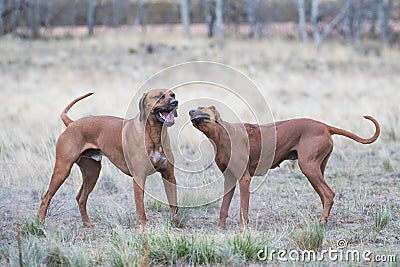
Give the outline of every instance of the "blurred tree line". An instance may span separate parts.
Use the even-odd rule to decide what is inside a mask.
[[[328,0],[56,0],[0,0],[0,35],[11,33],[23,35],[32,38],[38,38],[45,32],[57,27],[87,25],[88,35],[94,35],[96,25],[115,27],[126,25],[144,26],[151,24],[182,24],[184,34],[190,37],[192,24],[204,24],[208,37],[222,38],[228,34],[240,32],[251,38],[263,38],[268,36],[270,27],[282,28],[282,36],[289,38],[300,38],[305,42],[312,41],[319,45],[329,38],[336,37],[341,37],[345,43],[359,45],[362,38],[369,38],[379,40],[388,45],[398,41],[400,29],[399,21],[400,17],[400,0],[340,0],[336,1]],[[293,32],[284,30],[283,25],[289,25],[297,29]]]

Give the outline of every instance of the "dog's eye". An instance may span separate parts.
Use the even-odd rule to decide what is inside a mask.
[[[170,95],[171,97],[175,98],[175,94],[174,93]]]
[[[165,95],[158,95],[153,97],[156,99],[164,99],[165,97]]]

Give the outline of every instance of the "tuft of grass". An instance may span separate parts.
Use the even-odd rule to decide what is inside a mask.
[[[302,250],[307,250],[320,251],[322,247],[325,231],[325,226],[321,223],[318,220],[313,223],[307,222],[304,228],[296,230],[291,234],[291,238],[297,247]]]
[[[171,265],[176,264],[178,260],[187,262],[188,260],[195,250],[194,241],[195,243],[195,238],[192,236],[183,236],[176,238],[171,238],[168,234],[161,236],[157,236],[150,238],[149,242],[149,246],[150,250],[149,252],[150,258],[158,263],[163,264],[167,264]]]
[[[177,210],[179,211],[175,214],[170,213],[172,212],[168,212],[164,217],[164,222],[167,227],[178,228],[185,228],[189,219],[190,215],[190,209],[188,208],[181,207]]]
[[[222,262],[222,258],[220,252],[222,249],[222,244],[217,243],[213,240],[209,240],[204,238],[202,240],[198,241],[197,237],[193,235],[176,237],[174,238],[167,234],[160,236],[148,236],[149,258],[151,262],[163,265],[195,265],[199,264],[204,265],[213,264]]]
[[[9,263],[10,261],[10,247],[7,245],[5,244],[0,246],[0,264],[4,264],[5,266],[5,263]]]
[[[111,239],[113,246],[110,252],[109,260],[112,266],[137,266],[137,260],[138,244],[139,240],[132,234],[127,232],[120,229],[117,229],[111,233]]]
[[[207,196],[195,194],[190,194],[192,195],[184,195],[180,204],[181,206],[191,208],[195,210],[205,210],[210,207],[214,205],[215,206],[217,202],[211,196]]]
[[[200,242],[196,248],[195,252],[194,259],[193,261],[198,264],[207,264],[221,262],[221,256],[218,250],[218,246],[213,239],[210,241],[204,238],[200,241]]]
[[[35,218],[25,218],[21,224],[21,235],[25,237],[30,236],[44,236],[46,235],[44,227],[37,216],[33,217]]]
[[[95,254],[94,257],[89,257],[87,251],[85,251],[85,243],[83,242],[79,244],[76,244],[78,245],[72,247],[68,246],[68,252],[67,257],[71,266],[83,266],[81,267],[90,266],[100,266],[104,265],[103,260],[103,253],[100,252]]]
[[[392,216],[390,208],[387,206],[381,206],[381,208],[375,211],[374,218],[374,226],[377,231],[380,231],[384,229],[388,224],[388,223]]]
[[[257,254],[260,249],[264,248],[266,242],[260,241],[260,237],[250,234],[252,233],[247,233],[243,234],[239,234],[234,236],[234,238],[227,241],[227,245],[234,256],[238,256],[243,259],[252,261],[253,260],[257,260]]]
[[[54,247],[56,248],[51,248],[48,252],[48,253],[45,259],[45,264],[48,266],[71,266],[71,264],[67,257],[64,254],[59,247]]]
[[[77,232],[75,229],[64,227],[60,227],[60,229],[59,229],[55,232],[54,239],[60,242],[64,242],[62,243],[74,241],[77,237]]]
[[[388,172],[392,172],[394,170],[393,166],[389,157],[384,157],[382,160],[382,164],[384,168],[384,170]]]
[[[132,47],[128,49],[129,54],[136,54],[137,53],[137,49]]]
[[[163,212],[169,210],[169,206],[166,204],[154,198],[149,198],[145,203],[146,208],[149,210],[160,212]]]

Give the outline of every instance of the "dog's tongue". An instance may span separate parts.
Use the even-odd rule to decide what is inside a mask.
[[[174,117],[173,112],[168,113],[166,112],[162,112],[162,117],[165,121],[169,123],[174,122]]]

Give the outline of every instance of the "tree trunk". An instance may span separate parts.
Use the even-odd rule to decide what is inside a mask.
[[[96,0],[88,0],[88,11],[87,18],[88,30],[88,34],[89,36],[93,36],[94,34],[95,16],[95,5],[94,1]]]
[[[204,4],[205,20],[207,27],[207,35],[209,38],[213,37],[213,34],[214,18],[212,4],[211,0],[204,0]]]
[[[186,37],[190,36],[190,14],[189,9],[188,0],[181,0],[181,20],[184,32],[184,34]]]
[[[342,7],[342,8],[339,13],[328,25],[322,36],[322,40],[326,39],[330,34],[343,19],[345,17],[346,13],[346,6]]]
[[[11,14],[10,24],[11,28],[12,31],[16,29],[18,27],[19,23],[20,16],[21,14],[20,10],[21,8],[21,4],[20,0],[14,0],[13,3],[13,10]]]
[[[343,30],[344,32],[344,36],[346,45],[350,45],[351,41],[351,22],[353,15],[353,0],[346,0],[345,5],[346,14],[345,14]]]
[[[370,34],[374,34],[375,32],[375,27],[378,14],[376,13],[378,13],[377,9],[378,11],[377,5],[378,7],[377,0],[371,0],[370,4],[371,6],[371,19],[369,31]]]
[[[216,7],[215,11],[216,17],[216,36],[219,38],[223,38],[223,0],[216,0]]]
[[[138,8],[136,16],[134,21],[134,25],[136,26],[143,25],[143,0],[138,0],[138,4],[137,8]]]
[[[313,34],[314,40],[317,45],[319,45],[321,42],[320,28],[318,23],[319,15],[318,4],[318,0],[312,0],[311,3],[311,22],[313,26]]]
[[[4,4],[3,0],[0,0],[0,35],[4,34],[5,30],[4,27],[4,23],[2,15],[4,10]]]
[[[53,9],[53,1],[47,1],[46,6],[46,11],[43,20],[44,20],[44,24],[46,28],[49,28],[51,25],[54,10]]]
[[[256,26],[256,15],[255,17],[256,5],[255,0],[247,0],[247,8],[248,6],[247,18],[249,26],[249,32],[248,34],[250,38],[253,38],[255,36]]]
[[[299,29],[301,37],[303,42],[307,42],[308,40],[308,38],[306,28],[306,24],[305,9],[304,0],[298,0],[298,7],[299,25]]]
[[[390,43],[389,42],[390,26],[389,22],[390,22],[391,11],[393,6],[393,1],[391,0],[388,1],[387,5],[385,5],[383,0],[378,0],[378,17],[380,28],[380,32],[381,40],[386,44]]]
[[[112,3],[112,19],[113,25],[114,27],[118,27],[120,24],[120,0],[113,0]]]
[[[361,1],[358,7],[359,8],[355,8],[353,20],[353,28],[354,42],[357,47],[361,46],[360,45],[360,41],[361,37],[364,32],[365,12],[365,2]]]
[[[33,0],[33,3],[31,11],[31,21],[32,37],[36,39],[40,37],[40,0]]]

